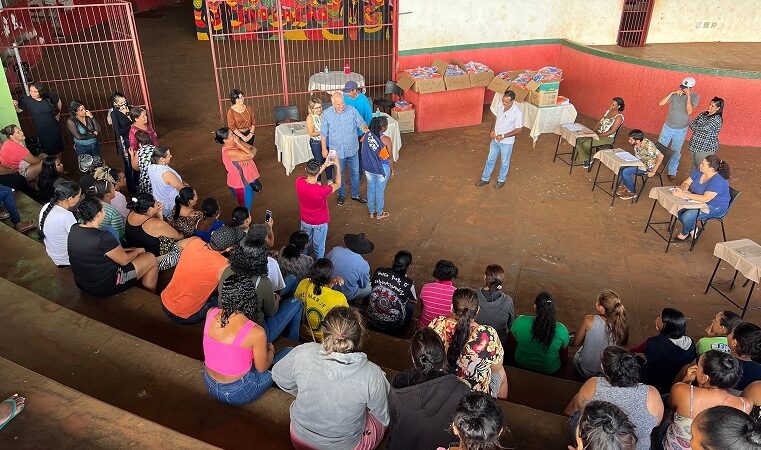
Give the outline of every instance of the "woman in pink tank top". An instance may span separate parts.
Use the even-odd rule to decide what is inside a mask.
[[[203,336],[203,345],[205,360],[204,380],[210,396],[226,404],[241,405],[256,400],[273,384],[272,376],[268,369],[288,352],[290,348],[281,349],[276,356],[272,343],[267,343],[265,330],[247,317],[253,315],[254,305],[249,296],[229,298],[220,298],[220,308],[211,308],[207,314]]]

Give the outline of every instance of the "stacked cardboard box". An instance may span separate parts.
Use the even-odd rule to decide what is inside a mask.
[[[532,71],[516,70],[518,71],[509,71],[495,77],[486,88],[500,94],[504,94],[507,90],[511,90],[516,94],[515,102],[522,102],[527,101],[536,106],[541,107],[555,106],[557,103],[560,80],[545,82],[529,81],[525,84],[520,82],[511,81],[516,79],[527,73],[535,73]],[[525,81],[526,76],[522,77]]]
[[[400,111],[395,108],[391,110],[391,117],[397,121],[399,125],[399,129],[400,133],[409,133],[415,131],[415,110],[413,109],[402,110]]]

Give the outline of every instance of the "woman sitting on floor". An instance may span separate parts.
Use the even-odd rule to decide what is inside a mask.
[[[603,350],[610,345],[623,346],[628,345],[629,329],[626,318],[626,311],[618,295],[610,290],[605,290],[598,296],[595,306],[596,314],[585,316],[574,337],[573,346],[581,346],[574,357],[574,366],[578,374],[585,378],[602,375],[600,361]]]
[[[89,197],[82,200],[77,207],[77,216],[81,223],[72,226],[68,238],[68,253],[76,285],[85,292],[96,297],[108,297],[127,290],[141,280],[144,289],[150,292],[155,292],[158,274],[156,258],[143,248],[136,248],[126,251],[110,233],[98,229],[105,216],[105,212],[99,199]]]
[[[535,316],[522,315],[517,317],[513,323],[511,331],[516,341],[515,360],[517,365],[532,371],[547,374],[551,374],[560,370],[562,362],[567,359],[567,350],[570,340],[569,332],[565,326],[556,320],[556,311],[553,298],[548,292],[540,292],[537,296],[534,303]]]
[[[207,242],[209,242],[212,233],[224,225],[224,222],[218,219],[221,213],[220,207],[216,199],[212,198],[205,198],[202,203],[202,209],[203,217],[198,222],[195,229],[195,235]]]
[[[694,171],[680,186],[672,191],[673,195],[681,198],[706,203],[709,210],[708,214],[697,209],[683,209],[678,212],[678,218],[682,225],[682,231],[675,239],[680,242],[695,237],[700,230],[696,229],[696,221],[705,220],[711,218],[722,217],[727,211],[731,200],[729,183],[730,173],[730,167],[726,162],[715,155],[709,155],[700,163],[699,170]]]
[[[613,403],[622,409],[636,427],[635,432],[638,439],[637,450],[645,450],[650,449],[650,435],[652,431],[661,422],[664,412],[664,405],[659,393],[654,387],[640,383],[640,367],[636,357],[625,349],[617,346],[609,346],[603,350],[601,361],[603,376],[588,379],[566,407],[565,414],[571,416],[571,429],[575,429],[581,412],[589,401],[600,400]]]
[[[665,450],[690,450],[691,428],[694,417],[704,410],[716,406],[729,406],[749,413],[752,405],[742,397],[735,396],[729,391],[741,380],[742,368],[738,360],[728,354],[715,350],[711,350],[700,356],[697,364],[690,367],[681,382],[675,383],[671,389],[669,403],[674,410],[674,414],[663,441]],[[692,384],[697,381],[697,387]]]
[[[476,323],[474,319],[478,311],[478,300],[474,290],[467,288],[458,288],[453,295],[452,312],[450,316],[438,316],[429,325],[441,338],[447,350],[447,364],[450,371],[474,390],[487,393],[498,398],[506,399],[508,391],[508,380],[503,366],[504,358],[504,351],[496,331],[491,327]]]
[[[219,298],[219,308],[212,308],[207,312],[203,336],[204,362],[204,379],[209,395],[221,402],[233,405],[241,405],[254,401],[267,391],[273,383],[272,375],[267,369],[284,356],[291,349],[287,348],[275,354],[274,345],[268,343],[265,330],[250,319],[258,311],[257,296],[228,296]]]
[[[331,286],[343,284],[343,280],[333,275],[333,264],[328,258],[319,258],[311,267],[308,278],[301,281],[296,288],[295,297],[301,301],[306,312],[306,321],[301,328],[301,337],[305,340],[310,340],[322,342],[322,318],[326,317],[330,310],[338,306],[349,307],[348,302],[344,294],[338,290],[334,290]]]
[[[392,380],[389,396],[389,405],[390,421],[387,450],[431,449],[448,444],[457,438],[448,430],[460,400],[469,393],[470,389],[453,374],[448,374],[444,367],[446,359],[444,344],[435,331],[429,328],[417,330],[412,339],[410,349],[414,367],[403,372],[397,373]]]
[[[597,147],[614,143],[615,134],[622,125],[624,121],[624,117],[622,113],[625,108],[624,100],[620,97],[614,97],[608,109],[600,120],[595,131],[599,138],[593,140],[587,139],[579,139],[576,145],[577,153],[582,162],[583,168],[589,168],[591,164],[591,150],[592,146]]]
[[[733,311],[725,310],[716,314],[714,318],[705,331],[706,335],[697,342],[696,347],[697,354],[700,355],[710,350],[717,350],[729,353],[730,351],[727,340],[727,336],[731,333],[734,327],[742,322],[741,317]]]
[[[125,223],[125,238],[129,246],[143,248],[157,257],[159,270],[166,270],[176,266],[182,249],[187,242],[181,234],[166,222],[162,218],[163,205],[156,201],[150,193],[139,193],[128,206],[131,211]]]
[[[671,308],[664,308],[655,321],[655,327],[659,334],[650,338],[630,350],[633,352],[643,354],[645,360],[642,370],[642,382],[656,387],[661,394],[669,393],[673,381],[682,368],[696,359],[695,345],[690,337],[686,335],[687,319],[681,311]]]
[[[272,368],[273,378],[280,388],[296,397],[290,408],[291,430],[291,441],[296,449],[328,448],[337,450],[374,449],[380,444],[386,427],[389,423],[388,402],[389,384],[383,371],[375,364],[369,361],[366,354],[361,351],[365,333],[364,321],[358,310],[345,307],[336,307],[329,312],[322,324],[323,343],[305,343],[295,348]]]
[[[54,190],[52,198],[41,209],[39,220],[38,234],[40,239],[44,244],[47,253],[53,262],[60,268],[69,266],[70,264],[67,246],[70,228],[78,222],[71,210],[80,202],[81,192],[79,185],[75,182],[61,179],[54,183]]]

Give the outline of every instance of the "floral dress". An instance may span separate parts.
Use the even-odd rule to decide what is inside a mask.
[[[491,380],[491,367],[496,364],[501,364],[504,359],[504,351],[497,333],[495,329],[486,325],[473,324],[471,331],[457,364],[455,374],[459,379],[467,384],[475,391],[490,393],[489,385]],[[457,323],[454,319],[442,315],[432,320],[429,326],[441,337],[447,350],[454,334]]]

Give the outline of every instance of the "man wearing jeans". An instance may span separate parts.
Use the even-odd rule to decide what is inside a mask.
[[[668,179],[672,182],[677,182],[676,176],[681,154],[681,149],[686,137],[690,116],[697,105],[699,101],[699,95],[692,91],[696,83],[694,78],[690,77],[685,77],[677,90],[668,93],[659,103],[660,107],[669,103],[669,112],[659,137],[658,142],[665,146],[670,146],[674,152],[667,164],[667,169]]]
[[[360,197],[359,186],[360,181],[359,166],[359,147],[357,137],[357,129],[361,129],[363,134],[368,131],[367,125],[354,107],[345,104],[343,95],[340,91],[331,95],[332,106],[325,111],[322,116],[321,136],[322,142],[323,156],[328,157],[328,142],[330,142],[329,150],[336,152],[339,164],[338,172],[343,172],[347,164],[349,168],[352,194],[352,199],[360,203],[366,203],[367,199]],[[342,206],[345,202],[345,188],[341,181],[339,185],[337,203]],[[340,180],[339,176],[336,180]]]
[[[309,237],[309,243],[306,248],[307,254],[313,253],[315,259],[323,258],[325,251],[325,244],[330,217],[327,202],[327,197],[338,190],[341,184],[342,172],[335,169],[336,175],[335,179],[324,186],[318,183],[318,177],[329,165],[338,166],[337,160],[329,159],[322,165],[314,158],[307,162],[306,169],[307,176],[298,178],[295,183],[299,206],[301,222],[301,230],[307,233]]]
[[[500,104],[497,105],[496,119],[494,127],[490,134],[491,140],[488,157],[480,180],[475,185],[480,187],[488,184],[498,157],[501,157],[501,164],[495,188],[499,189],[504,186],[509,168],[510,159],[515,138],[520,133],[523,126],[522,112],[518,106],[514,104],[515,93],[511,90],[507,90],[504,95]]]

